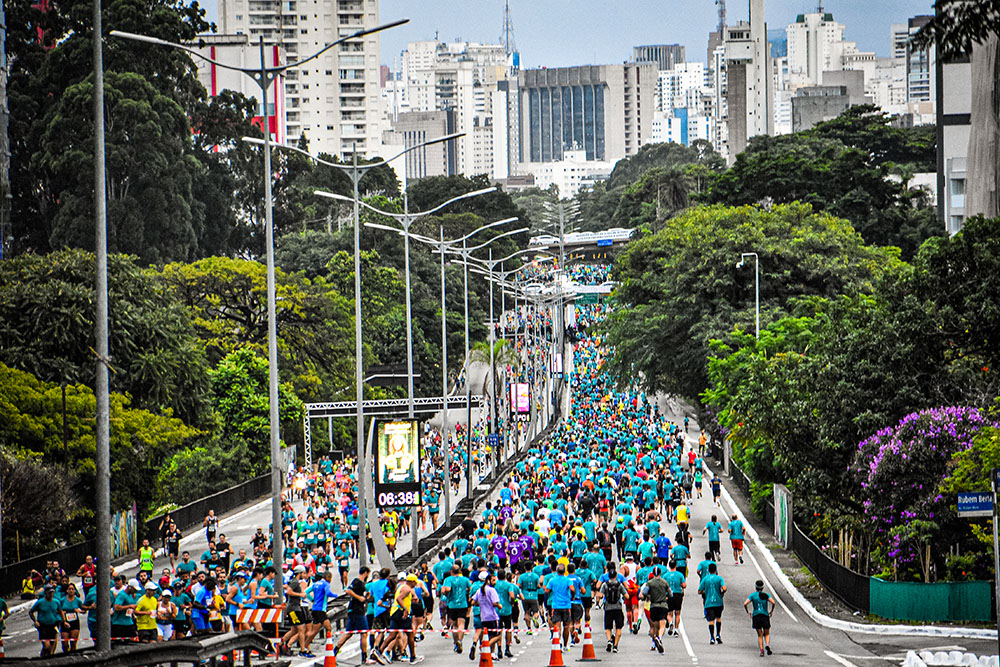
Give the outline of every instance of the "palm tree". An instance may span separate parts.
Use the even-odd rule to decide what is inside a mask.
[[[501,376],[497,371],[498,368],[503,368],[508,365],[517,368],[520,364],[520,359],[516,352],[506,339],[499,339],[493,343],[493,366],[490,371],[493,375],[493,387],[503,388]],[[491,361],[490,346],[489,342],[483,341],[474,344],[470,352],[470,363],[480,362],[489,365]],[[496,425],[497,403],[497,397],[492,395],[490,399],[491,409],[491,423]],[[488,389],[489,385],[484,385],[484,394]]]

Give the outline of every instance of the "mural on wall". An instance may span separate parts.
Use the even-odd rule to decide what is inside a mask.
[[[137,533],[137,508],[134,502],[130,508],[112,514],[111,521],[112,545],[112,558],[118,558],[138,550]]]

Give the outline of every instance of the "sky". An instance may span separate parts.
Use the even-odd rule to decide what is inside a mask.
[[[719,23],[714,0],[510,0],[515,41],[525,68],[620,63],[630,59],[633,45],[679,43],[685,45],[688,62],[706,61],[707,36]],[[499,42],[503,22],[504,0],[380,0],[380,19],[384,22],[406,17],[411,23],[381,33],[381,62],[391,66],[408,42],[438,38],[443,41]],[[919,14],[933,14],[933,0],[825,0],[823,9],[846,26],[845,38],[858,43],[859,50],[873,51],[879,56],[889,56],[889,25]],[[817,11],[817,0],[766,0],[766,18],[770,29],[784,29],[798,14]],[[748,18],[749,0],[727,0],[727,24]],[[214,0],[203,0],[212,21],[217,13]]]

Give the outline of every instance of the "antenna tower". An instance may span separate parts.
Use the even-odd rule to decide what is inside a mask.
[[[514,35],[514,31],[510,8],[510,4],[509,0],[505,0],[505,8],[501,40],[504,46],[506,55],[509,55],[516,51],[516,47]]]
[[[719,23],[717,29],[720,36],[722,38],[726,27],[726,0],[716,0],[716,4],[718,8]]]

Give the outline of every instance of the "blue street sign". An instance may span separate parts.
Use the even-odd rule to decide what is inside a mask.
[[[602,247],[611,246],[613,245],[613,241],[609,239],[599,239],[597,242],[597,246]]]
[[[957,500],[957,512],[959,517],[985,517],[992,516],[993,512],[993,494],[990,492],[959,492]]]
[[[495,448],[499,446],[500,440],[499,434],[495,433],[488,434],[488,443],[491,448]]]

